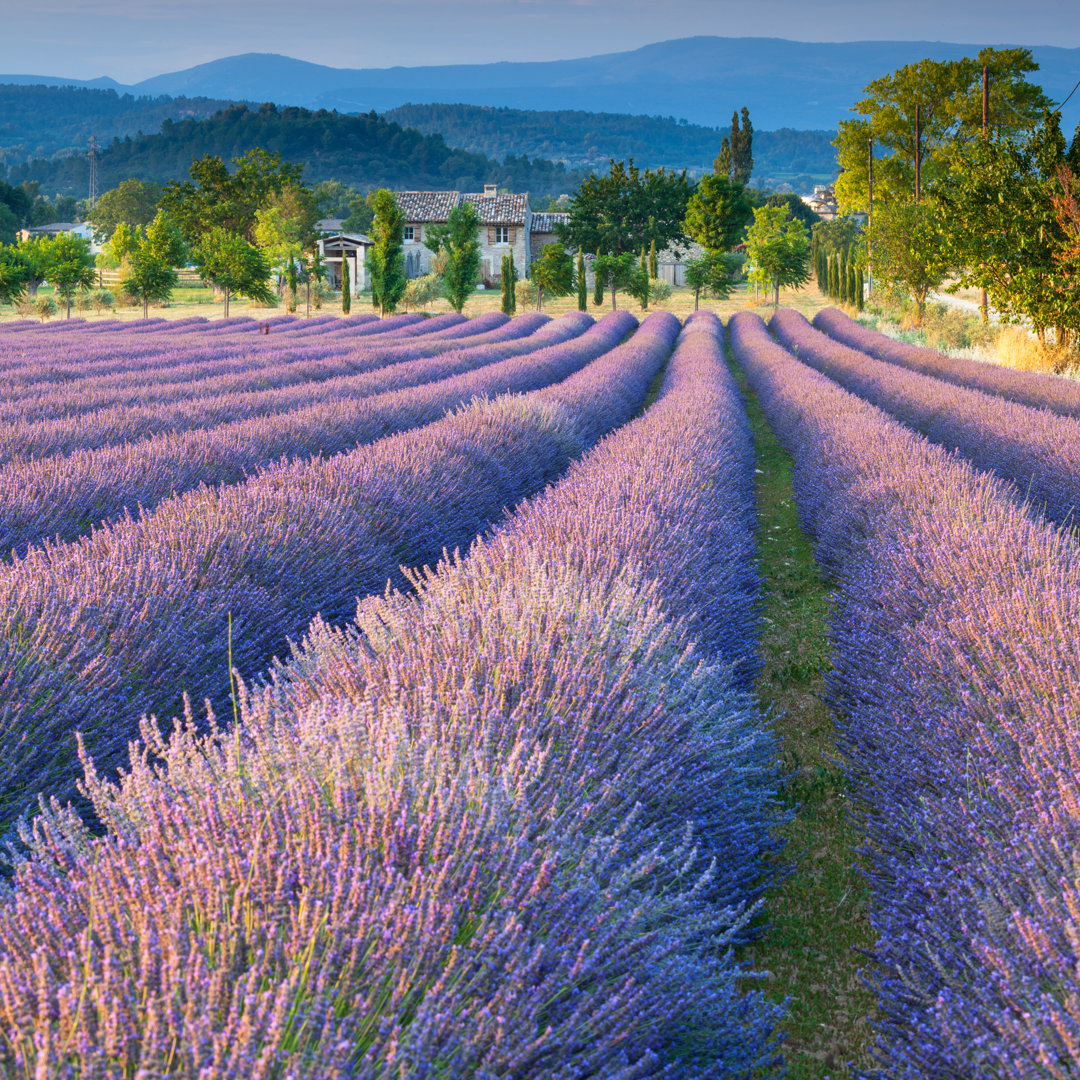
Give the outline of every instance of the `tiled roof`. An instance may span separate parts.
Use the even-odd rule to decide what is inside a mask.
[[[568,224],[569,213],[559,212],[533,213],[530,233],[554,233],[556,224]]]
[[[443,223],[447,221],[451,210],[459,204],[461,196],[459,191],[406,191],[395,193],[396,202],[404,215],[406,223]]]
[[[491,196],[480,193],[469,193],[461,197],[473,204],[481,219],[481,223],[487,225],[506,224],[525,225],[528,201],[526,194],[499,194]]]

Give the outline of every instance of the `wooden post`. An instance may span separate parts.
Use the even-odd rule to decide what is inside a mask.
[[[985,141],[988,137],[989,107],[989,77],[988,66],[984,64],[982,68],[982,136]],[[988,296],[984,287],[980,292],[980,309],[982,322],[985,326],[988,322]]]
[[[873,164],[873,145],[874,139],[871,134],[868,138],[868,213],[867,224],[868,234],[872,225],[873,205],[873,183],[874,179]],[[872,295],[873,287],[872,256],[871,243],[868,236],[867,245],[867,292]]]
[[[916,103],[915,120],[915,152],[914,156],[915,174],[915,200],[918,204],[921,199],[921,106]]]

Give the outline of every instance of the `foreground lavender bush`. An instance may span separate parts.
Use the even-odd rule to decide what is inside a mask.
[[[37,821],[34,860],[21,865],[14,893],[0,911],[0,1069],[12,1076],[35,1069],[80,1076],[501,1077],[745,1077],[775,1074],[774,1009],[738,985],[745,977],[726,947],[741,938],[762,874],[776,799],[775,746],[750,698],[730,688],[730,668],[694,648],[684,627],[704,629],[750,603],[755,589],[746,520],[753,513],[749,439],[733,386],[720,364],[718,323],[711,317],[692,321],[676,350],[659,401],[644,417],[618,433],[470,555],[418,580],[418,594],[361,604],[360,627],[336,633],[321,623],[270,684],[241,696],[239,728],[204,739],[189,724],[166,741],[144,723],[145,748],[118,787],[90,778],[88,788],[109,834],[96,840],[60,811]]]
[[[260,415],[209,429],[165,434],[118,446],[0,466],[0,551],[24,553],[29,545],[47,538],[71,540],[129,511],[153,509],[161,500],[203,484],[233,484],[284,457],[330,456],[386,435],[431,422],[479,394],[528,390],[568,375],[616,344],[627,328],[621,319],[594,327],[590,317],[576,313],[548,325],[526,339],[454,350],[298,390],[298,399],[310,398],[309,404],[281,413]]]
[[[802,315],[790,309],[776,311],[769,325],[776,338],[795,355],[853,392],[911,426],[948,450],[957,449],[975,465],[1014,483],[1033,508],[1061,525],[1074,522],[1080,497],[1080,421],[1024,406],[978,391],[965,389],[884,363],[842,345],[812,328]]]
[[[277,466],[240,486],[201,489],[162,504],[151,514],[100,529],[76,544],[36,549],[0,572],[0,718],[0,824],[6,823],[37,791],[70,793],[76,727],[104,766],[118,762],[132,733],[115,716],[176,710],[182,692],[221,699],[229,693],[228,657],[242,673],[260,670],[320,612],[330,620],[348,617],[358,595],[382,591],[401,563],[415,565],[437,558],[443,547],[467,543],[499,513],[564,469],[570,460],[635,411],[670,351],[679,324],[672,315],[653,315],[626,344],[612,348],[637,321],[617,313],[602,324],[609,341],[601,356],[562,384],[530,395],[478,402],[441,421],[338,456]],[[532,365],[532,386],[545,386],[556,375]],[[561,373],[583,366],[571,353]]]
[[[1076,964],[1080,902],[1080,808],[1075,797],[1080,681],[1074,629],[1080,624],[1080,550],[1071,536],[1034,519],[1017,506],[1012,489],[914,434],[802,365],[769,339],[757,317],[739,314],[732,322],[732,344],[781,440],[793,455],[799,511],[839,584],[832,689],[845,716],[843,742],[867,817],[874,923],[879,939],[873,976],[879,995],[881,1076],[912,1079],[929,1077],[1009,1077],[1063,1080],[1080,1071],[1080,978]]]
[[[874,358],[939,378],[947,382],[996,395],[1018,403],[1073,417],[1080,417],[1080,385],[1070,380],[1034,372],[1023,372],[988,363],[948,356],[935,350],[900,342],[862,326],[836,308],[825,308],[814,317],[813,326],[840,342]]]

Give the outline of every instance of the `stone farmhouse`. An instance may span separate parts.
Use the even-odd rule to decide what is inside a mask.
[[[526,277],[530,266],[545,246],[558,241],[556,226],[569,218],[566,213],[533,213],[527,194],[499,193],[496,185],[485,185],[484,193],[464,193],[457,191],[396,191],[395,196],[405,218],[403,239],[406,273],[410,278],[428,274],[434,253],[424,242],[425,231],[431,226],[446,223],[452,210],[466,201],[473,205],[480,219],[478,234],[481,252],[481,280],[485,286],[492,287],[500,282],[503,255],[511,254],[520,277]],[[329,283],[334,287],[341,287],[343,261],[348,261],[352,290],[357,294],[367,285],[364,261],[372,240],[364,234],[347,234],[341,231],[342,221],[328,218],[316,226],[324,233],[318,244],[327,267]]]

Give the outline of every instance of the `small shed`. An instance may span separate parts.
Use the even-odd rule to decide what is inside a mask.
[[[374,241],[365,234],[354,234],[338,233],[334,235],[321,238],[318,242],[319,251],[326,266],[328,283],[335,289],[340,289],[342,284],[344,261],[348,260],[350,275],[350,291],[355,297],[367,286],[366,263],[367,250],[374,245]]]

